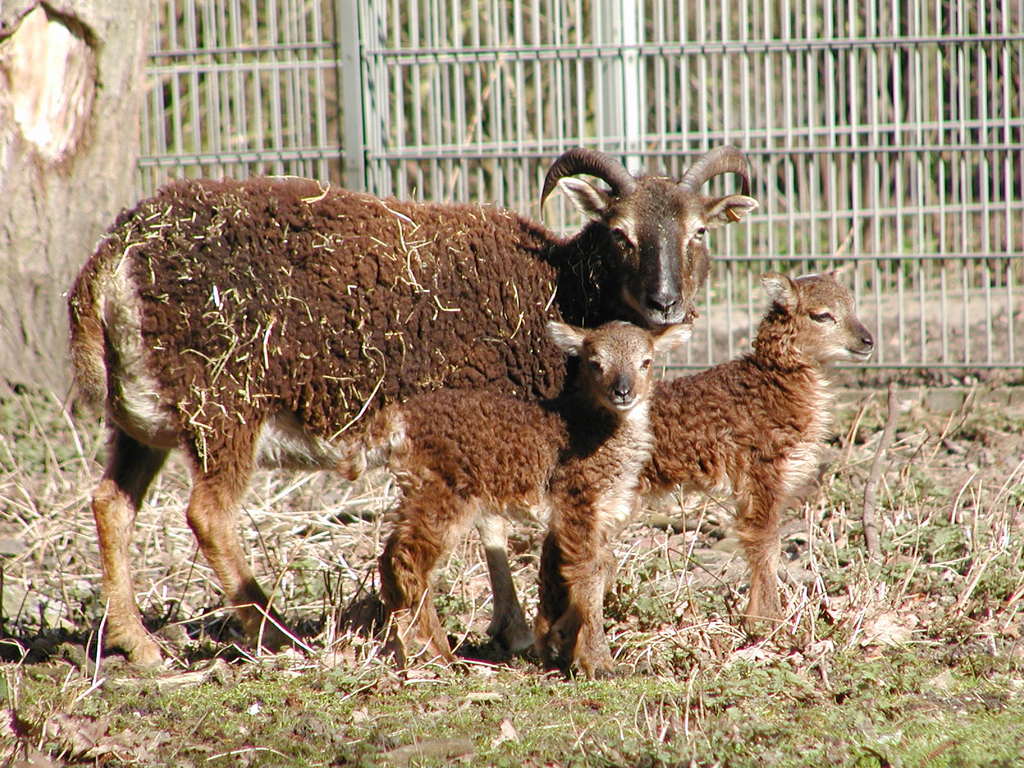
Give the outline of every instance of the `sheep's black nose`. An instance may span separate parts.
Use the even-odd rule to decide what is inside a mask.
[[[626,399],[631,394],[632,386],[631,381],[626,377],[619,377],[612,385],[612,392],[618,399]]]
[[[874,345],[874,341],[872,336],[866,332],[862,335],[860,340],[864,347],[868,349],[872,349]]]
[[[666,313],[679,303],[679,296],[674,294],[666,293],[653,293],[648,295],[648,306],[654,310]]]

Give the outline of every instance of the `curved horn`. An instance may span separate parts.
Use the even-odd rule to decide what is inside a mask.
[[[713,177],[723,173],[735,173],[741,177],[741,193],[748,196],[750,192],[750,183],[748,165],[745,155],[736,147],[727,145],[710,150],[689,167],[680,181],[680,185],[691,191],[695,191]]]
[[[635,179],[622,164],[603,152],[576,147],[565,152],[551,165],[545,179],[541,199],[542,206],[561,178],[581,174],[591,175],[606,182],[615,196],[628,195],[635,188]]]

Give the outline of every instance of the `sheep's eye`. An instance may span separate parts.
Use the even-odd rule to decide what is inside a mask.
[[[645,371],[649,370],[652,364],[652,358],[648,358],[643,360],[641,364],[641,371]]]
[[[816,313],[810,313],[810,318],[814,321],[820,323],[835,322],[833,315],[826,311]]]
[[[593,360],[588,361],[591,369],[597,373],[601,373],[603,371],[603,367],[602,363],[598,360],[591,359]]]
[[[699,240],[703,239],[706,232],[706,227],[701,227],[696,230],[695,239]]]
[[[627,249],[633,249],[633,243],[623,230],[618,228],[612,229],[612,236],[618,246]]]

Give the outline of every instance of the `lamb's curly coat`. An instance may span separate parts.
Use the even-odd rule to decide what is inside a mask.
[[[817,469],[816,461],[829,429],[833,400],[825,367],[837,360],[864,360],[873,348],[873,338],[857,317],[851,295],[830,273],[791,280],[778,274],[765,277],[773,302],[758,328],[753,352],[694,375],[657,384],[651,400],[651,426],[656,448],[640,482],[644,493],[667,492],[677,488],[687,492],[729,491],[736,502],[736,527],[752,575],[747,620],[782,620],[776,576],[779,553],[778,527],[782,507],[802,481]]]

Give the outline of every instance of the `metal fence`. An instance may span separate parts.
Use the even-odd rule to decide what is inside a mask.
[[[701,367],[742,352],[764,302],[756,288],[758,272],[769,268],[803,272],[850,260],[862,314],[881,342],[872,366],[903,369],[1019,368],[1024,354],[1024,0],[976,2],[937,0],[500,0],[269,0],[160,0],[150,56],[151,88],[144,117],[140,193],[178,175],[292,174],[310,176],[382,194],[425,199],[495,202],[537,218],[540,183],[551,160],[566,147],[582,144],[621,155],[630,167],[677,175],[698,153],[721,143],[736,143],[749,153],[760,210],[741,224],[717,230],[710,247],[718,259],[707,288],[705,319],[680,364]],[[542,217],[555,229],[578,228],[580,220],[560,202],[549,204]]]

